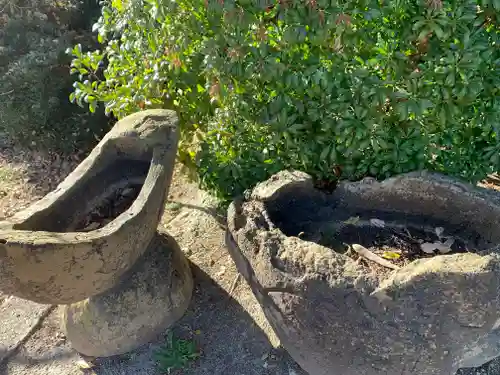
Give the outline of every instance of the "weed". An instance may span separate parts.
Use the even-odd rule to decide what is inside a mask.
[[[169,331],[167,335],[167,341],[154,355],[160,370],[165,373],[170,374],[175,370],[183,369],[191,362],[199,358],[200,354],[197,350],[195,343],[191,340],[185,340],[174,337],[172,331]]]
[[[177,212],[175,211],[179,211],[182,207],[182,204],[178,202],[168,202],[165,207],[167,210]]]

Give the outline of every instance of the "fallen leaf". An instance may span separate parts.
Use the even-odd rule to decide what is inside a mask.
[[[448,239],[443,243],[446,245],[450,247],[454,244],[455,241],[453,237],[448,237]]]
[[[444,228],[442,227],[436,227],[435,230],[436,235],[440,238],[441,238],[443,233],[444,233]]]
[[[437,249],[435,243],[434,243],[425,242],[420,245],[421,249],[424,253],[431,254],[433,254]]]
[[[379,228],[384,228],[385,226],[385,222],[383,220],[375,218],[371,218],[370,221],[371,225],[372,225]]]
[[[81,359],[76,362],[77,367],[78,367],[82,370],[88,370],[93,368],[94,366],[93,364],[86,361],[82,359]]]
[[[358,244],[352,244],[351,249],[367,260],[369,260],[387,268],[394,269],[399,269],[398,265],[393,264],[387,260],[382,258],[363,246]]]
[[[454,239],[448,239],[445,243],[438,241],[437,241],[433,243],[425,242],[420,245],[423,252],[428,254],[432,254],[437,250],[439,253],[444,254],[448,253],[452,251],[451,247],[454,243]]]
[[[360,220],[360,217],[358,216],[354,217],[351,217],[345,221],[343,223],[347,225],[353,225],[357,224]]]
[[[441,250],[439,251],[442,253],[450,252],[452,250],[451,247],[454,243],[455,242],[454,238],[450,237],[444,242],[445,247],[446,245],[448,249],[448,251],[444,252]]]
[[[386,259],[390,259],[394,260],[395,259],[399,259],[401,256],[402,255],[396,252],[390,251],[385,251],[382,255],[382,257]]]

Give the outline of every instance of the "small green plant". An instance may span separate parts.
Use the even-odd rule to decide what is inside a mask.
[[[166,210],[173,211],[178,211],[182,209],[182,204],[179,202],[168,202],[165,206]]]
[[[180,114],[182,126],[181,160],[197,170],[202,185],[222,197],[234,196],[279,170],[287,168],[303,170],[327,185],[338,179],[359,179],[366,176],[381,178],[410,171],[428,169],[460,177],[475,182],[500,169],[500,125],[500,0],[193,0],[107,0],[96,28],[104,48],[85,54],[79,46],[73,50],[73,71],[81,75],[71,99],[81,104],[88,103],[92,111],[102,102],[108,111],[120,117],[141,109],[158,107],[173,108]],[[104,65],[103,79],[97,74]]]
[[[179,370],[184,368],[191,362],[197,359],[200,355],[194,342],[190,340],[185,340],[174,337],[172,331],[169,331],[167,335],[167,340],[163,347],[155,353],[155,358],[161,371],[167,374],[171,374],[175,370]]]

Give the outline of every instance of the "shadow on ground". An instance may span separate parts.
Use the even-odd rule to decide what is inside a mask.
[[[257,326],[253,319],[241,306],[237,301],[230,297],[226,291],[221,288],[204,272],[196,266],[192,265],[195,282],[195,288],[192,302],[188,311],[181,321],[177,323],[173,329],[175,336],[187,339],[193,339],[201,350],[201,358],[195,362],[188,368],[183,369],[179,374],[188,375],[293,375],[306,374],[293,361],[284,350],[273,348],[265,333]],[[159,374],[152,354],[160,347],[165,340],[161,339],[157,342],[134,353],[106,359],[101,359],[93,370],[98,375]]]
[[[267,336],[236,300],[229,296],[227,292],[214,282],[212,278],[192,263],[195,285],[193,298],[186,314],[172,329],[177,338],[193,339],[201,350],[201,357],[187,368],[173,374],[195,375],[307,375],[295,363],[284,350],[273,348]],[[9,359],[8,363],[0,368],[0,375],[39,375],[43,374],[60,375],[92,374],[99,375],[162,375],[154,359],[154,353],[163,345],[165,333],[160,334],[157,341],[125,355],[94,360],[94,367],[85,371],[77,365],[80,358],[71,348],[69,342],[60,342],[59,319],[56,311],[45,322],[36,334],[45,336],[44,340],[34,337],[20,350]],[[53,342],[47,342],[47,337],[53,337]]]
[[[473,368],[461,369],[458,371],[456,375],[500,375],[500,357],[497,358],[487,363],[482,366],[477,368]]]

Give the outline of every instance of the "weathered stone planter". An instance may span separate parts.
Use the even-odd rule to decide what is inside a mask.
[[[239,270],[249,283],[284,346],[301,366],[312,375],[442,375],[455,374],[458,368],[478,366],[500,354],[500,259],[498,247],[500,243],[500,195],[437,175],[422,173],[405,175],[379,182],[369,179],[356,183],[342,183],[331,196],[315,189],[309,176],[299,172],[281,172],[255,188],[248,198],[233,202],[228,213],[227,244]],[[352,215],[366,216],[371,213],[390,222],[392,216],[409,221],[419,219],[419,225],[441,225],[455,235],[469,239],[476,251],[419,259],[382,277],[367,270],[347,255],[336,252],[313,241],[299,238],[310,230]]]
[[[157,235],[147,250],[123,281],[107,292],[70,305],[65,308],[63,316],[63,324],[66,332],[76,350],[87,355],[98,357],[117,355],[133,350],[138,346],[152,340],[183,316],[189,304],[193,286],[189,264],[175,240],[167,235]]]
[[[45,304],[77,304],[66,307],[66,325],[69,340],[74,340],[76,349],[90,355],[111,355],[128,350],[149,340],[153,332],[158,333],[184,313],[191,296],[192,282],[189,268],[179,249],[170,242],[164,242],[156,230],[163,212],[164,202],[172,177],[178,139],[178,121],[175,112],[163,110],[151,110],[134,114],[118,122],[89,155],[52,193],[0,225],[0,291]],[[93,348],[77,344],[93,338],[99,322],[107,325],[108,334],[101,331],[101,341]],[[74,327],[89,317],[82,305],[92,312],[93,327]],[[135,313],[137,317],[130,326],[123,325],[123,320]],[[110,317],[108,312],[121,310],[125,315]],[[120,331],[110,333],[118,321],[121,325]],[[150,270],[144,273],[144,264],[149,264]],[[114,302],[102,305],[102,300]],[[123,343],[124,336],[129,343]],[[160,272],[155,267],[165,269]],[[146,304],[150,310],[145,312]]]

